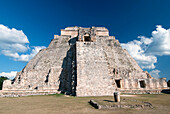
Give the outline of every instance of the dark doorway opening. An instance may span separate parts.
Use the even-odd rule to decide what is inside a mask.
[[[145,82],[146,81],[143,80],[139,81],[140,85],[141,88],[145,88],[146,86]]]
[[[91,40],[90,36],[84,36],[84,41],[91,41]]]
[[[33,88],[36,90],[38,90],[38,87]]]
[[[117,88],[121,88],[121,84],[120,81],[122,80],[115,80],[117,87]]]

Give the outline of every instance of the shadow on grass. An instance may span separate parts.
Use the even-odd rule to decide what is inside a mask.
[[[113,102],[115,101],[107,100],[102,100],[105,101],[109,102]]]

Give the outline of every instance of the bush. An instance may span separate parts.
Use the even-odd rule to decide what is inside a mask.
[[[170,81],[169,79],[167,83],[168,87],[170,87]]]
[[[3,81],[9,79],[7,77],[1,76],[0,77],[0,90],[2,90],[3,82]]]

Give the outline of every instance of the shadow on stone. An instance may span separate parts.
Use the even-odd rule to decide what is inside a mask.
[[[77,82],[76,84],[77,80],[77,73],[76,69],[77,71],[76,64],[76,43],[75,45],[77,38],[73,38],[68,41],[68,42],[70,46],[70,48],[67,52],[66,56],[63,60],[62,66],[62,70],[59,78],[60,83],[59,88],[58,90],[61,91],[62,94],[71,95],[76,96],[76,88]]]

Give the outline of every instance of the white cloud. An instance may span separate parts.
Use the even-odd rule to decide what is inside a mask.
[[[150,72],[149,73],[152,77],[157,78],[159,78],[159,75],[160,71],[156,69],[154,70],[153,70]]]
[[[13,79],[16,75],[17,71],[12,71],[10,72],[6,73],[8,72],[4,72],[0,73],[0,76],[4,76],[10,78],[8,79]]]
[[[22,44],[29,43],[29,42],[26,35],[24,34],[22,30],[17,30],[14,28],[10,29],[7,27],[1,24],[0,25],[0,42],[3,43],[12,44],[17,43]]]
[[[3,50],[9,50],[15,52],[24,52],[28,50],[29,48],[28,44],[29,42],[27,37],[23,32],[22,30],[17,30],[14,28],[11,29],[1,24],[0,25],[0,49]]]
[[[144,36],[138,36],[139,40],[134,40],[127,43],[123,43],[121,44],[123,48],[127,49],[127,50],[130,54],[138,63],[142,68],[149,69],[155,69],[155,65],[153,64],[157,63],[157,56],[168,55],[170,55],[170,29],[161,28],[163,27],[161,25],[157,25],[156,28],[157,29],[152,32],[152,37],[148,38]],[[159,70],[153,70],[149,73],[153,76],[157,78],[159,77]]]
[[[135,40],[127,43],[126,44],[124,43],[121,44],[123,48],[127,49],[127,50],[132,57],[136,60],[141,67],[141,68],[150,69],[154,69],[155,67],[154,63],[158,62],[157,61],[157,58],[155,56],[151,55],[146,55],[145,52],[145,46],[142,47],[142,44],[143,46],[146,42],[145,43],[141,40],[144,40],[142,39],[139,41]]]
[[[170,55],[170,29],[165,29],[161,27],[163,26],[159,25],[158,25],[155,31],[152,32],[152,36],[153,37],[149,38],[153,40],[152,43],[151,43],[146,51],[146,53],[153,55],[160,55],[158,56],[166,55]]]
[[[14,28],[11,29],[1,24],[0,25],[0,50],[1,54],[5,54],[3,55],[8,56],[12,58],[17,61],[22,61],[27,62],[39,52],[39,50],[46,48],[45,46],[33,46],[33,48],[31,49],[28,44],[29,44],[28,38],[27,37],[22,30],[17,30]],[[29,55],[27,51],[30,51],[30,53]],[[27,54],[22,54],[26,52],[27,52]]]
[[[19,55],[18,53],[14,52],[14,53],[9,50],[3,50],[2,53],[7,56],[11,57],[16,61],[20,61],[27,62],[31,59],[42,49],[47,48],[44,46],[34,46],[30,54],[23,54]]]
[[[34,49],[31,50],[33,51],[29,54],[23,54],[16,58],[18,61],[23,61],[27,62],[28,61],[32,58],[42,49],[47,48],[44,46],[34,46]]]
[[[162,28],[162,26],[158,25],[155,31],[152,32],[152,37],[148,38],[144,36],[138,36],[139,40],[134,40],[127,43],[123,43],[121,44],[123,48],[127,49],[130,54],[138,63],[142,68],[149,69],[154,69],[155,67],[155,65],[153,64],[157,63],[157,58],[156,56],[166,55],[170,55],[170,29],[165,30],[167,29]]]
[[[138,37],[141,41],[142,42],[146,45],[147,45],[153,42],[152,38],[148,38],[144,36],[138,36]]]

